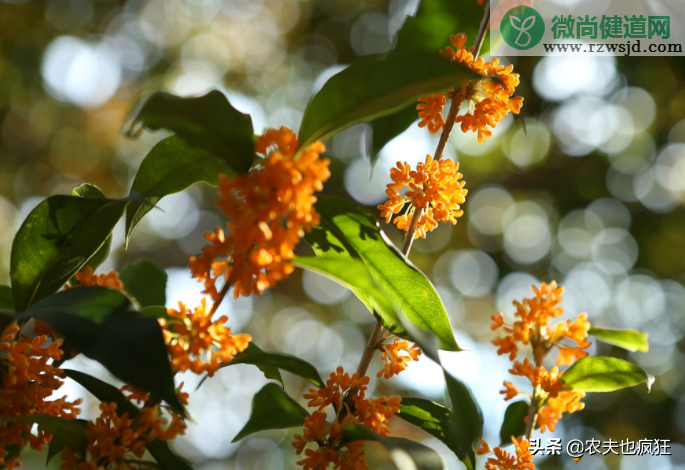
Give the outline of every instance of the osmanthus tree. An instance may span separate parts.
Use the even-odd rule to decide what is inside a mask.
[[[456,224],[467,194],[457,163],[441,157],[454,124],[484,141],[504,115],[518,113],[524,99],[514,95],[520,78],[510,67],[478,58],[490,18],[487,3],[425,0],[399,33],[395,49],[383,57],[354,63],[330,79],[309,102],[297,135],[287,128],[267,129],[256,138],[250,116],[238,112],[219,91],[186,100],[161,92],[150,97],[135,113],[136,128],[167,129],[175,134],[158,143],[142,161],[128,197],[112,200],[91,184],[80,185],[69,195],[49,196],[30,213],[14,238],[11,260],[11,287],[2,287],[0,366],[0,463],[10,470],[18,466],[23,448],[47,449],[48,461],[59,454],[65,470],[151,468],[180,470],[192,468],[167,445],[186,429],[188,390],[175,386],[174,374],[187,371],[210,378],[222,367],[251,363],[271,381],[254,396],[251,417],[235,439],[268,429],[296,428],[293,457],[303,469],[366,470],[364,441],[377,441],[389,449],[397,469],[444,469],[438,453],[416,442],[389,435],[388,421],[394,417],[405,420],[443,441],[470,470],[476,467],[476,454],[495,453],[484,465],[489,469],[534,469],[528,443],[535,432],[553,431],[563,414],[581,410],[586,392],[605,392],[653,380],[637,366],[615,358],[587,356],[588,336],[632,350],[647,350],[646,336],[638,332],[594,328],[583,313],[573,321],[552,322],[561,315],[562,288],[552,282],[532,287],[534,295],[517,303],[513,325],[493,311],[493,329],[503,332],[492,342],[513,361],[511,374],[529,379],[531,387],[524,391],[505,381],[503,398],[528,397],[511,404],[505,413],[499,444],[493,449],[482,440],[482,414],[467,385],[444,372],[451,408],[417,397],[373,397],[369,388],[369,365],[374,354],[380,354],[384,365],[377,375],[386,379],[401,372],[422,354],[439,363],[438,349],[459,351],[444,305],[429,279],[407,259],[414,238],[427,236],[440,222]],[[300,358],[258,348],[260,338],[234,332],[215,313],[226,295],[258,295],[299,268],[315,271],[353,290],[377,321],[356,371],[320,371]],[[165,273],[152,262],[142,261],[124,267],[120,273],[93,274],[108,255],[112,228],[125,214],[127,243],[137,223],[164,197],[200,182],[219,187],[218,206],[226,216],[226,224],[205,235],[207,246],[189,260],[189,274],[203,284],[205,297],[200,304],[165,309]],[[383,233],[371,211],[351,201],[318,195],[331,174],[321,141],[354,124],[368,121],[373,129],[372,147],[376,150],[415,121],[417,109],[421,127],[441,135],[437,150],[414,168],[400,161],[393,170],[381,216],[407,232],[402,248],[395,247]],[[78,382],[100,400],[100,415],[93,421],[78,420],[79,402],[51,398],[68,378]],[[96,378],[68,368],[66,361],[79,353],[96,360],[127,385],[119,389]],[[311,382],[304,408],[284,387],[280,371],[293,373]],[[295,256],[295,246],[304,238],[317,256]],[[449,35],[456,26],[476,39],[467,50],[467,34]],[[544,359],[555,354],[557,366],[549,368]],[[528,353],[518,361],[520,348]]]

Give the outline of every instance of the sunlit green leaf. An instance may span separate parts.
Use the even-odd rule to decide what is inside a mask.
[[[392,330],[397,334],[401,333],[402,329],[398,327],[399,323],[397,315],[392,304],[387,300],[386,295],[381,292],[371,277],[364,263],[359,259],[350,258],[346,260],[332,258],[298,257],[291,261],[295,266],[315,272],[325,276],[352,290],[356,289],[366,294],[379,314],[385,327]]]
[[[633,352],[637,351],[646,352],[650,349],[649,348],[647,337],[649,334],[634,330],[619,330],[603,328],[591,327],[588,333],[598,339],[599,341],[626,349]]]
[[[125,241],[127,245],[134,228],[137,224],[163,197],[183,191],[195,183],[202,182],[215,186],[218,184],[219,174],[234,175],[234,171],[226,161],[200,148],[190,147],[178,136],[171,136],[156,144],[141,163],[131,188],[131,193],[139,193],[148,203],[131,202],[127,208],[126,219]]]
[[[254,159],[254,132],[251,118],[232,107],[227,99],[221,92],[214,90],[203,96],[195,98],[181,98],[165,92],[158,92],[148,98],[136,114],[134,124],[138,122],[153,130],[162,128],[170,130],[179,136],[190,146],[202,148],[223,159],[238,172],[246,172],[250,167]]]
[[[395,113],[407,107],[421,95],[438,91],[460,84],[463,80],[475,78],[476,74],[462,66],[451,62],[440,55],[436,49],[434,53],[428,54],[424,51],[411,51],[394,54],[382,60],[365,60],[354,63],[329,79],[312,99],[305,110],[299,133],[299,139],[302,145],[307,145],[317,140],[329,137],[355,124]]]
[[[119,389],[96,378],[82,372],[71,370],[64,370],[67,376],[81,385],[99,400],[106,403],[114,403],[118,406],[116,410],[118,415],[122,415],[126,412],[130,418],[135,418],[139,413],[139,409],[129,401]],[[148,450],[155,459],[164,470],[191,470],[190,465],[183,459],[172,451],[169,447],[167,442],[155,440],[146,444]]]
[[[475,468],[475,450],[478,446],[483,433],[483,418],[482,413],[478,404],[470,390],[465,384],[445,371],[445,377],[448,393],[452,406],[453,419],[452,424],[452,432],[456,443],[466,454],[466,458],[462,460],[468,468]]]
[[[392,460],[397,470],[442,470],[445,468],[444,463],[438,453],[432,449],[424,445],[409,439],[393,437],[383,437],[360,425],[349,425],[344,428],[343,442],[351,442],[362,440],[376,441],[382,444],[389,452]]]
[[[48,452],[47,462],[54,456],[63,450],[65,445],[69,447],[78,454],[84,457],[88,438],[86,432],[86,427],[87,421],[76,419],[66,419],[50,416],[38,415],[19,417],[19,420],[37,424],[38,428],[53,435]]]
[[[645,383],[649,391],[654,380],[652,376],[639,367],[626,361],[617,358],[607,357],[588,356],[577,361],[562,375],[561,380],[564,384],[563,389],[585,392],[608,392]]]
[[[506,409],[502,426],[500,432],[500,446],[504,446],[512,443],[511,437],[515,437],[517,438],[525,434],[526,428],[525,418],[528,414],[529,407],[529,403],[522,401],[518,401],[510,404]]]
[[[96,287],[80,287],[60,292],[33,305],[22,314],[22,318],[35,318],[46,322],[62,335],[80,352],[101,363],[115,376],[125,382],[150,392],[183,413],[183,407],[176,395],[173,377],[161,328],[156,319],[145,316],[133,309],[130,300],[119,291]]]
[[[266,385],[254,396],[251,415],[247,423],[233,440],[234,443],[252,433],[264,430],[288,428],[302,426],[306,417],[310,414],[286,393],[282,387],[274,383],[270,383]]]
[[[252,352],[245,351],[235,356],[232,361],[223,365],[223,367],[239,364],[250,364],[260,367],[274,367],[291,373],[306,379],[318,387],[323,387],[324,383],[315,367],[306,361],[287,354],[265,352],[260,350]],[[282,382],[280,376],[275,379]],[[276,378],[271,376],[267,378]]]
[[[10,266],[10,272],[14,302],[17,311],[22,311],[33,303],[54,293],[66,283],[104,244],[131,199],[112,200],[104,198],[56,195],[48,198],[39,204],[26,218],[15,237],[12,247]]]
[[[156,306],[162,306],[166,304],[166,292],[167,274],[162,268],[150,260],[143,259],[134,263],[130,263],[124,267],[120,274],[120,278],[124,285],[126,292],[135,298],[141,307]]]
[[[418,327],[436,334],[440,340],[442,349],[453,351],[461,350],[455,340],[446,310],[435,288],[424,274],[420,271],[395,248],[380,229],[374,217],[369,211],[355,203],[337,198],[320,196],[315,208],[321,215],[322,220],[326,221],[346,242],[354,248],[366,266],[372,278],[393,304],[397,308],[414,324]]]

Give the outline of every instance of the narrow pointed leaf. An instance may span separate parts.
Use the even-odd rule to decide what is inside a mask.
[[[299,139],[303,146],[318,140],[325,139],[353,125],[395,113],[405,108],[422,95],[440,91],[459,84],[464,80],[476,78],[476,74],[462,66],[451,62],[438,54],[437,49],[431,54],[424,51],[411,51],[391,55],[381,60],[365,60],[354,63],[329,79],[307,105],[299,132]]]
[[[88,261],[102,246],[108,238],[131,198],[116,200],[94,197],[87,197],[56,195],[48,198],[39,204],[26,218],[15,237],[12,247],[10,263],[10,275],[12,283],[12,290],[16,311],[22,311],[35,302],[52,294],[62,287],[73,275],[85,266]]]
[[[86,267],[90,267],[94,271],[106,260],[110,252],[112,235],[110,234],[102,245],[88,260],[82,269]],[[83,183],[72,190],[71,196],[75,196],[95,198],[107,198],[101,189],[94,185],[86,183]],[[76,280],[72,277],[69,282],[72,283]]]
[[[271,374],[273,368],[284,370],[307,380],[318,387],[323,387],[324,383],[315,367],[306,361],[287,354],[260,351],[250,352],[245,351],[235,356],[232,361],[223,365],[223,367],[239,364],[249,364],[261,367],[268,367]],[[269,377],[263,368],[262,370],[268,378],[274,378],[282,383],[280,376],[276,377]]]
[[[360,440],[376,441],[382,444],[389,452],[392,460],[397,470],[445,470],[444,463],[438,453],[432,449],[422,444],[405,438],[389,437],[384,437],[377,434],[363,426],[359,425],[349,425],[344,428],[344,433],[343,442],[352,442]]]
[[[62,451],[66,445],[78,454],[84,456],[87,444],[87,438],[86,429],[87,421],[76,419],[66,419],[50,416],[36,415],[17,418],[20,420],[37,424],[38,428],[53,435],[48,452],[48,456],[47,461],[49,462],[53,456]]]
[[[275,380],[282,384],[280,385],[284,388],[284,383],[278,367],[270,365],[262,364],[253,364],[264,374],[265,378]],[[261,348],[259,348],[254,342],[250,342],[245,350],[241,353],[237,354],[234,358],[234,360],[244,354],[265,353]],[[230,365],[230,364],[225,364],[222,366]]]
[[[620,347],[633,352],[637,351],[646,352],[649,350],[647,335],[649,334],[634,330],[619,330],[603,328],[591,327],[588,333],[596,338],[600,341],[609,344]]]
[[[185,141],[189,146],[201,148],[226,161],[232,168],[241,173],[249,170],[254,158],[254,130],[250,116],[242,113],[231,106],[228,100],[221,92],[214,90],[203,96],[194,98],[181,98],[165,92],[155,93],[148,98],[137,113],[133,124],[139,122],[151,130],[164,128],[173,132]]]
[[[462,460],[469,469],[475,467],[475,450],[478,446],[483,433],[483,418],[482,413],[478,404],[469,388],[459,380],[445,371],[445,377],[448,393],[452,406],[453,417],[452,428],[452,432],[457,445],[466,452],[466,458]]]
[[[120,278],[124,285],[126,292],[136,299],[141,307],[158,306],[162,306],[166,304],[166,296],[167,274],[162,268],[150,260],[143,259],[136,262],[126,265],[121,272]]]
[[[305,418],[309,416],[308,412],[285,392],[283,388],[274,383],[270,383],[265,386],[254,396],[251,415],[248,421],[244,427],[233,440],[233,443],[255,432],[266,430],[287,428],[303,426]]]
[[[366,209],[352,202],[336,198],[320,196],[315,208],[326,222],[350,245],[354,248],[364,263],[372,278],[394,306],[404,314],[411,323],[438,336],[443,349],[454,351],[460,350],[454,337],[447,312],[436,290],[426,276],[395,248],[380,229],[373,215]]]
[[[125,382],[147,391],[160,398],[184,414],[184,409],[176,394],[172,372],[161,328],[155,318],[146,317],[133,309],[130,300],[121,292],[96,286],[76,288],[60,292],[33,305],[22,314],[22,318],[35,318],[46,322],[62,335],[80,352],[101,363],[115,376]]]
[[[370,149],[367,149],[370,158],[372,169],[380,156],[381,151],[386,144],[409,128],[412,124],[418,120],[418,112],[416,108],[417,103],[412,102],[405,108],[393,114],[376,119],[371,124],[371,132],[372,132]]]
[[[518,401],[510,404],[506,409],[502,426],[500,432],[500,446],[502,447],[512,443],[511,437],[517,438],[525,434],[526,428],[525,419],[528,414],[529,404],[524,401]]]
[[[5,285],[0,285],[0,310],[14,311],[14,303],[12,295],[12,291],[10,287]]]
[[[125,238],[127,245],[134,228],[143,217],[164,197],[184,190],[198,182],[204,182],[213,186],[217,186],[220,174],[232,175],[236,173],[226,161],[202,149],[195,147],[191,147],[178,136],[171,136],[161,141],[152,148],[141,164],[136,175],[131,188],[131,193],[139,193],[148,203],[131,202],[127,208]]]
[[[636,365],[620,359],[609,357],[588,356],[577,361],[560,377],[564,385],[563,389],[584,392],[608,392],[645,383],[649,391],[654,380],[652,376]]]
[[[378,288],[361,260],[352,258],[346,260],[340,259],[309,257],[297,257],[292,262],[295,266],[321,274],[350,289],[361,291],[370,299],[374,309],[378,312],[385,327],[392,330],[397,334],[401,334],[403,330],[396,328],[399,323],[397,315],[392,304]]]

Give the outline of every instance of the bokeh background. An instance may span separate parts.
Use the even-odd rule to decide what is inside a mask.
[[[587,457],[578,465],[567,457],[537,458],[539,468],[604,470],[685,469],[685,216],[685,90],[664,58],[562,57],[521,57],[513,61],[522,83],[516,92],[525,97],[522,120],[505,119],[485,144],[478,144],[474,136],[453,132],[446,155],[459,161],[469,190],[465,215],[455,227],[445,225],[416,243],[410,259],[431,277],[444,299],[460,345],[470,351],[444,355],[448,369],[471,386],[484,411],[486,438],[495,445],[506,404],[498,394],[510,363],[496,355],[488,318],[498,310],[513,316],[512,300],[531,295],[530,285],[555,279],[566,287],[565,305],[569,317],[585,311],[594,325],[648,331],[651,351],[633,354],[604,345],[592,345],[592,353],[621,357],[638,363],[657,378],[650,395],[643,387],[586,397],[587,409],[564,419],[554,435],[565,439],[671,439],[673,456]],[[296,130],[308,99],[331,76],[356,57],[387,51],[406,16],[416,10],[417,0],[0,0],[0,282],[7,283],[11,241],[21,221],[43,197],[68,192],[82,181],[98,185],[109,197],[124,197],[146,152],[167,133],[145,133],[133,141],[121,135],[127,114],[140,97],[161,88],[185,97],[220,88],[237,108],[251,114],[256,129],[285,125]],[[252,334],[261,348],[295,354],[315,364],[324,375],[339,365],[354,370],[374,320],[352,294],[315,274],[298,272],[262,296],[227,302],[222,308],[234,329]],[[289,431],[264,432],[230,443],[249,416],[251,397],[266,381],[256,368],[240,365],[224,369],[191,395],[192,424],[174,447],[200,470],[296,469]],[[144,256],[168,270],[168,302],[199,303],[201,287],[188,276],[187,257],[200,251],[204,232],[224,223],[215,207],[216,189],[200,185],[165,199],[137,226],[127,252],[123,248],[123,226],[116,227],[111,256],[101,270],[117,269]],[[353,199],[372,208],[384,201],[389,169],[398,159],[415,163],[434,151],[437,139],[415,125],[384,147],[372,176],[366,151],[369,129],[360,124],[326,142],[333,172],[324,192]],[[390,382],[371,380],[378,394],[420,395],[445,403],[444,384],[439,367],[425,358]],[[450,469],[464,468],[441,443],[395,418],[392,432],[424,441],[442,453]],[[84,398],[84,417],[93,417],[98,403],[75,383],[64,385],[69,396]],[[66,364],[116,382],[98,364],[79,357]],[[383,452],[372,446],[371,469],[392,469]],[[299,397],[308,384],[285,373],[289,393]],[[44,454],[25,457],[25,469],[43,468]],[[200,380],[188,374],[182,378],[191,392]],[[383,226],[397,244],[402,236],[393,226]]]

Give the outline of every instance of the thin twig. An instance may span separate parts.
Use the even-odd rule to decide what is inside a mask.
[[[537,390],[536,388],[531,399],[531,403],[528,410],[528,417],[525,436],[528,441],[532,438],[535,422],[536,424],[538,414],[537,399]]]
[[[225,283],[219,293],[218,297],[215,301],[210,312],[210,318],[217,311],[220,305],[229,291],[232,283],[230,277]]]
[[[446,145],[455,123],[455,119],[460,109],[461,100],[456,98],[460,95],[459,90],[455,90],[452,101],[445,124],[442,131],[439,142],[434,155],[434,160],[439,160],[442,158]],[[406,257],[409,254],[418,228],[418,222],[422,217],[424,212],[423,208],[417,208],[413,214],[412,221],[403,241],[402,252]],[[473,53],[474,59],[478,57],[483,44],[490,20],[490,1],[486,0],[484,14],[473,48]]]
[[[369,366],[373,356],[375,352],[378,348],[381,337],[382,329],[383,329],[381,323],[377,321],[372,332],[370,336],[365,350],[360,361],[357,371],[360,377],[366,375]]]

